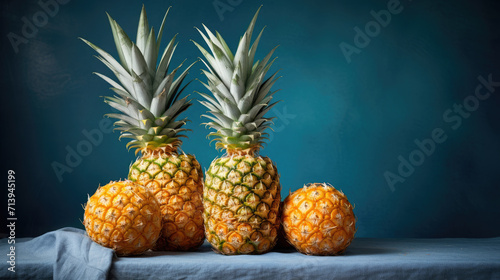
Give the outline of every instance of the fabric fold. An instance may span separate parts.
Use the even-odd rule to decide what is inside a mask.
[[[8,244],[6,240],[0,240],[0,252],[6,252],[11,246],[15,246],[16,258],[16,263],[15,272],[7,271],[7,262],[2,262],[0,274],[0,278],[37,279],[107,279],[112,262],[113,254],[112,250],[101,246],[91,240],[83,230],[74,228],[64,228],[47,233],[33,239],[23,238],[16,239],[16,244]]]

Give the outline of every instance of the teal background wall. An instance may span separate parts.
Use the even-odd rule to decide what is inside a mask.
[[[329,182],[344,192],[355,206],[359,237],[483,237],[500,236],[500,188],[500,88],[496,82],[500,80],[500,3],[496,1],[453,1],[409,0],[345,1],[250,1],[238,0],[194,1],[145,1],[150,24],[158,27],[166,9],[171,6],[164,39],[178,33],[179,46],[175,54],[174,64],[195,61],[201,55],[189,39],[203,41],[194,27],[205,23],[209,28],[219,30],[233,49],[259,5],[264,4],[257,25],[258,29],[267,26],[257,54],[262,58],[274,45],[279,45],[273,70],[281,69],[282,78],[274,87],[283,89],[275,96],[283,101],[269,114],[277,117],[269,142],[261,152],[275,161],[281,174],[283,196],[310,182]],[[116,55],[105,11],[109,12],[134,39],[141,1],[101,1],[59,0],[57,10],[48,14],[37,1],[2,1],[1,85],[2,93],[2,170],[4,174],[0,215],[3,225],[7,214],[7,169],[16,172],[16,196],[17,236],[34,236],[65,226],[83,227],[80,222],[83,218],[82,206],[100,184],[126,177],[129,165],[136,157],[125,149],[125,141],[118,141],[118,133],[109,132],[102,115],[111,111],[100,96],[109,95],[108,85],[91,72],[111,73],[94,56],[94,52],[76,37],[83,37]],[[185,115],[193,121],[187,125],[192,131],[182,147],[185,152],[195,154],[205,169],[214,157],[221,156],[205,137],[210,131],[202,126],[204,107],[197,103]],[[85,131],[96,133],[100,129],[102,137],[87,149]],[[67,154],[79,148],[86,153],[79,161],[73,158],[71,168],[66,161]],[[58,177],[51,166],[56,161],[72,169]],[[204,91],[200,83],[193,82],[186,91],[197,97],[193,91]],[[188,77],[204,80],[198,63]],[[26,21],[38,23],[39,27],[30,30]],[[375,23],[372,11],[379,16],[383,24]],[[483,85],[478,76],[490,81],[488,87]],[[392,10],[390,19],[381,10]],[[14,33],[20,41],[10,42]]]

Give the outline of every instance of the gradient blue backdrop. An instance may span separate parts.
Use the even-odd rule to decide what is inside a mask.
[[[474,94],[480,76],[500,81],[499,57],[500,43],[500,5],[498,1],[459,1],[401,0],[400,13],[392,15],[390,22],[379,30],[371,29],[373,37],[347,61],[339,46],[342,42],[355,46],[356,27],[362,29],[374,19],[370,12],[387,9],[388,0],[365,1],[268,1],[219,0],[215,1],[144,1],[151,25],[158,27],[166,9],[171,6],[164,38],[169,38],[178,33],[179,46],[173,62],[194,61],[201,55],[189,39],[202,40],[194,27],[205,23],[209,28],[218,30],[233,49],[259,5],[264,4],[257,25],[258,30],[267,25],[257,53],[261,57],[278,44],[273,70],[281,69],[282,78],[274,87],[283,89],[275,96],[283,101],[269,114],[277,117],[270,141],[261,152],[275,161],[281,174],[283,196],[310,182],[329,182],[344,192],[355,206],[358,230],[357,237],[481,237],[500,236],[499,182],[500,178],[500,88],[483,101],[458,125],[457,114],[452,112],[453,122],[444,120],[442,115]],[[81,131],[98,129],[104,114],[111,111],[100,96],[109,95],[108,85],[91,72],[111,73],[94,57],[94,52],[76,37],[83,37],[115,55],[114,44],[105,11],[109,12],[133,38],[141,6],[141,1],[96,1],[66,0],[53,15],[15,50],[7,34],[22,36],[24,17],[32,22],[35,14],[40,26],[44,19],[38,1],[2,1],[1,87],[2,91],[2,170],[5,179],[0,205],[6,205],[7,170],[16,171],[17,236],[33,236],[65,226],[83,227],[80,222],[83,216],[82,206],[100,184],[126,177],[129,165],[136,157],[118,139],[118,133],[104,133],[103,138],[81,162],[59,180],[52,166],[53,161],[65,164],[68,148],[74,149],[86,139]],[[197,103],[184,115],[193,120],[186,126],[193,130],[182,147],[185,152],[195,154],[205,169],[212,159],[220,155],[205,137],[209,132],[201,123],[205,108]],[[428,139],[435,128],[441,128],[446,137],[403,182],[399,181],[391,189],[384,175],[387,171],[397,175],[401,156],[407,160],[411,154],[419,161],[415,140]],[[194,82],[186,89],[194,98],[199,97],[192,91],[205,91],[199,82]],[[188,77],[204,80],[198,63]],[[6,206],[1,206],[2,225],[6,220]]]

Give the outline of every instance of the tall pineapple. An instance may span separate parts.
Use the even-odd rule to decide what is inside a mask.
[[[206,173],[205,186],[203,194],[205,234],[215,251],[224,254],[259,254],[268,252],[276,243],[279,224],[280,182],[276,167],[268,157],[259,156],[258,152],[266,137],[265,129],[269,128],[272,119],[263,116],[276,104],[270,104],[274,92],[269,91],[277,79],[275,73],[265,81],[264,78],[273,61],[270,61],[274,49],[263,59],[254,63],[254,56],[262,31],[250,47],[252,33],[259,11],[257,11],[248,28],[241,39],[235,54],[233,54],[219,33],[214,34],[204,26],[207,36],[200,32],[212,54],[208,53],[203,47],[195,43],[205,57],[208,71],[202,71],[208,79],[208,84],[203,85],[212,92],[213,97],[200,93],[206,100],[200,102],[208,108],[211,115],[204,115],[212,121],[206,124],[217,131],[208,135],[215,137],[216,147],[227,151],[224,156],[213,161]]]
[[[111,113],[106,116],[118,119],[114,124],[121,133],[120,138],[131,138],[126,147],[135,149],[143,155],[130,166],[129,179],[140,183],[150,188],[160,203],[163,219],[162,235],[157,243],[156,250],[188,250],[195,249],[203,243],[204,237],[202,211],[203,174],[200,165],[194,156],[177,152],[181,142],[180,137],[185,137],[182,133],[188,129],[182,128],[188,119],[178,119],[179,115],[193,104],[186,97],[177,99],[184,89],[181,85],[193,63],[177,78],[174,77],[181,65],[168,73],[171,60],[176,47],[175,35],[163,52],[158,65],[157,62],[167,11],[156,38],[154,28],[149,29],[145,8],[143,6],[140,16],[136,43],[132,42],[115,20],[108,16],[120,62],[98,47],[86,40],[81,39],[99,53],[98,57],[115,75],[119,83],[101,74],[95,73],[110,84],[117,96],[105,97],[105,102],[122,113]]]

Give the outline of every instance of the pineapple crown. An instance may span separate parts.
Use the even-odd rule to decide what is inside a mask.
[[[114,124],[121,133],[120,138],[128,138],[133,139],[127,144],[127,148],[145,151],[161,148],[173,152],[181,143],[180,137],[187,137],[179,133],[189,130],[182,127],[189,120],[185,118],[177,121],[179,115],[192,105],[187,96],[181,99],[177,99],[189,83],[180,88],[190,68],[195,64],[189,66],[175,80],[175,75],[182,64],[168,73],[171,60],[177,45],[175,41],[176,35],[171,39],[163,52],[159,64],[157,62],[165,22],[170,8],[166,12],[156,38],[154,28],[149,28],[146,12],[143,4],[138,25],[136,43],[132,42],[129,37],[113,18],[107,13],[120,62],[116,61],[111,55],[85,39],[80,38],[98,53],[96,57],[108,67],[115,75],[119,83],[108,77],[99,73],[94,73],[110,84],[116,95],[105,97],[105,102],[122,113],[110,113],[105,116],[118,119]]]
[[[206,88],[212,92],[213,97],[202,93],[198,93],[207,100],[199,102],[208,108],[210,115],[203,115],[212,121],[204,123],[217,131],[209,134],[217,142],[215,147],[225,149],[229,153],[250,154],[261,148],[268,134],[264,132],[272,123],[272,118],[263,117],[277,102],[270,103],[275,92],[269,90],[280,77],[276,77],[278,71],[264,81],[265,76],[275,59],[270,60],[277,46],[271,50],[263,60],[254,62],[256,50],[264,29],[264,27],[251,46],[250,44],[253,31],[260,7],[253,18],[248,28],[239,41],[238,47],[234,55],[222,37],[217,31],[215,35],[203,24],[207,36],[201,31],[197,29],[210,49],[211,54],[197,43],[193,41],[207,61],[201,59],[209,71],[202,70],[208,80],[208,84],[202,83]]]

